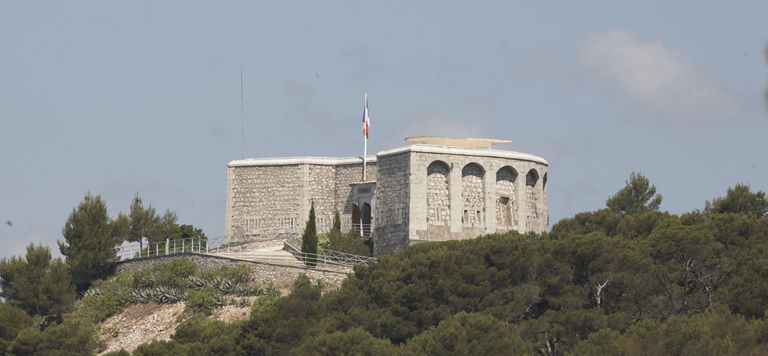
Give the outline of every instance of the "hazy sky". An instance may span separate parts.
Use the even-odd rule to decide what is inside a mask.
[[[0,2],[0,257],[21,253],[31,240],[55,247],[66,219],[88,190],[105,198],[111,215],[127,211],[135,192],[161,212],[168,208],[178,212],[180,222],[202,227],[210,238],[225,234],[226,162],[241,158],[240,69],[244,76],[246,158],[298,156],[352,157],[362,155],[361,119],[364,91],[368,91],[371,122],[370,154],[405,145],[405,136],[432,135],[505,139],[513,143],[496,147],[539,155],[549,161],[548,192],[551,224],[576,213],[603,208],[607,198],[621,188],[633,170],[648,176],[664,197],[661,209],[677,214],[697,209],[738,182],[749,183],[753,190],[768,190],[768,110],[762,96],[768,83],[768,66],[762,51],[768,41],[768,1],[646,1],[630,4],[620,1],[516,2],[510,1],[250,2]]]

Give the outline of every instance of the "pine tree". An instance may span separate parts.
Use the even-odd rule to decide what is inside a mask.
[[[302,238],[302,251],[304,254],[306,266],[311,268],[315,266],[317,262],[316,256],[318,251],[318,240],[316,230],[315,211],[314,204],[312,203],[308,220]]]
[[[65,241],[58,241],[60,251],[66,258],[66,263],[70,268],[72,279],[78,292],[82,292],[88,289],[94,280],[107,278],[113,274],[117,259],[113,235],[114,231],[111,220],[107,213],[106,203],[101,199],[100,195],[94,196],[87,192],[84,199],[72,212],[66,222],[62,232]]]
[[[9,303],[26,311],[29,315],[45,317],[51,316],[60,321],[62,315],[70,310],[75,300],[75,293],[67,265],[58,258],[52,259],[51,253],[48,247],[31,243],[27,248],[26,257],[16,256],[0,259],[0,285],[2,289],[0,295]]]

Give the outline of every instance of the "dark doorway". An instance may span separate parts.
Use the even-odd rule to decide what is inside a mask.
[[[371,206],[367,203],[363,203],[361,214],[362,226],[362,233],[364,237],[370,237],[371,225]]]
[[[360,224],[361,220],[361,213],[360,209],[357,204],[353,204],[352,207],[352,220],[353,228],[358,228]]]

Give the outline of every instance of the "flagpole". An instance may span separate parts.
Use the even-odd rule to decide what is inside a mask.
[[[367,104],[367,91],[365,94],[365,105],[363,121],[364,121],[364,144],[363,165],[363,182],[367,181],[366,180],[366,174],[367,154],[367,141],[368,137],[367,126],[367,122],[365,122],[367,120],[368,114],[367,109],[368,111]]]
[[[363,164],[363,182],[367,181],[366,180],[366,170],[367,150],[367,136],[364,135],[364,145]]]

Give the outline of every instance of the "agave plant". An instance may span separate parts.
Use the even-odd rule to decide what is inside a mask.
[[[271,292],[278,296],[281,294],[279,290],[275,287],[271,281],[267,284],[265,291],[265,294],[271,293]]]
[[[106,292],[104,288],[96,286],[90,288],[84,293],[83,298],[91,297],[96,298],[103,296]]]
[[[187,277],[187,281],[191,287],[198,289],[205,287],[207,284],[207,279],[197,276],[192,275]]]
[[[146,303],[153,299],[153,293],[152,289],[148,288],[133,288],[131,292],[131,302],[136,303]]]
[[[215,305],[220,307],[225,306],[225,300],[223,296],[219,294],[218,294],[214,296],[215,301],[216,301]]]
[[[184,297],[184,294],[182,290],[178,288],[167,286],[161,286],[156,288],[153,292],[153,299],[159,303],[174,303],[182,301]]]

